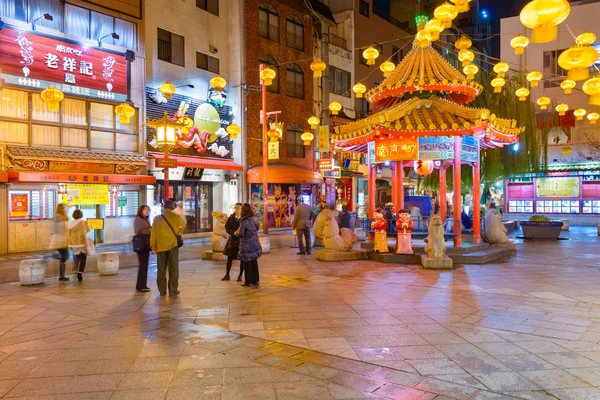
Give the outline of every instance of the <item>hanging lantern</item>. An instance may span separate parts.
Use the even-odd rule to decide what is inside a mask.
[[[538,106],[539,105],[541,110],[546,110],[548,105],[551,103],[551,99],[545,96],[541,96],[537,101]]]
[[[276,78],[276,74],[275,70],[271,69],[271,68],[267,67],[260,72],[260,77],[266,87],[272,85],[272,81]]]
[[[479,68],[475,65],[471,65],[473,64],[469,65],[468,65],[463,68],[463,73],[465,73],[467,77],[468,80],[470,80],[474,79],[474,75],[478,73],[479,72]]]
[[[369,46],[366,50],[363,51],[363,56],[367,61],[367,65],[374,65],[376,59],[379,55],[379,51],[373,47]]]
[[[329,110],[330,110],[332,115],[338,115],[338,112],[342,109],[342,105],[338,102],[335,101],[329,104]]]
[[[267,131],[267,137],[268,137],[270,142],[276,142],[279,140],[280,136],[280,131],[276,129],[272,128]]]
[[[532,29],[532,41],[535,43],[546,43],[556,40],[557,36],[557,25],[563,22],[568,16],[570,12],[570,6],[568,0],[534,0],[525,5],[520,14],[520,21],[526,27]]]
[[[563,155],[568,157],[571,154],[572,150],[568,145],[567,145],[563,147],[562,150]]]
[[[564,94],[570,94],[572,93],[572,89],[576,86],[576,82],[572,80],[568,79],[561,82],[560,87],[564,90]]]
[[[509,66],[507,63],[503,62],[500,62],[493,66],[494,73],[495,71],[500,79],[505,77],[505,73],[509,70]]]
[[[447,2],[446,2],[441,5],[435,8],[434,13],[434,17],[440,21],[444,24],[444,28],[449,29],[452,25],[452,20],[456,18],[458,14],[455,6]]]
[[[322,76],[322,71],[324,71],[327,67],[327,65],[320,59],[315,59],[310,65],[310,67],[313,72],[313,78],[321,78]]]
[[[388,77],[395,68],[395,67],[394,63],[388,60],[387,60],[380,65],[380,69],[383,73],[384,78],[385,77]]]
[[[568,71],[567,76],[568,79],[576,81],[584,80],[589,78],[589,68],[597,61],[599,56],[598,52],[594,47],[586,46],[571,46],[570,48],[564,51],[559,55],[558,60],[559,66]]]
[[[491,81],[492,88],[493,86],[494,88],[494,93],[501,93],[502,89],[502,87],[506,84],[505,79],[501,78],[496,78]]]
[[[54,88],[48,88],[41,92],[41,99],[48,103],[48,111],[59,111],[59,104],[64,98],[63,92],[58,89]]]
[[[600,105],[600,75],[597,75],[589,79],[584,82],[582,88],[585,94],[590,96],[588,103],[594,105]]]
[[[459,52],[458,59],[462,62],[462,66],[464,67],[470,64],[471,62],[474,58],[474,54],[472,51],[468,50],[464,50],[464,52],[460,53]]]
[[[519,55],[524,53],[525,46],[526,47],[527,47],[529,43],[529,39],[523,35],[519,35],[510,40],[510,44],[514,49],[514,54]]]
[[[173,97],[172,96],[176,91],[176,87],[171,83],[167,81],[161,85],[160,84],[159,90],[161,94],[165,97],[165,99],[169,100]]]
[[[305,146],[309,146],[314,138],[314,136],[312,133],[308,132],[304,132],[301,136],[301,140],[303,140]]]
[[[432,173],[434,168],[434,164],[432,160],[416,160],[413,167],[416,174],[420,176],[424,176],[428,175]]]
[[[470,0],[450,0],[451,2],[455,4],[457,12],[460,13],[464,13],[469,11],[471,9],[470,8],[469,4]]]
[[[589,46],[595,42],[596,40],[596,36],[594,33],[586,31],[577,36],[576,40],[576,44],[585,46]]]
[[[221,91],[225,88],[226,84],[227,83],[225,79],[220,76],[215,76],[209,82],[211,87],[220,92]]]
[[[317,129],[320,123],[320,119],[316,116],[311,116],[308,120],[309,125],[310,123],[311,129]]]
[[[472,46],[472,41],[468,38],[464,36],[461,36],[455,43],[455,47],[459,50],[459,54],[462,54],[466,52],[466,50]]]
[[[527,97],[528,95],[529,97],[530,91],[526,88],[522,87],[522,88],[517,89],[515,93],[518,97],[519,101],[525,101]]]
[[[587,117],[590,122],[590,124],[596,124],[596,122],[599,118],[600,120],[600,114],[595,112],[587,114]]]
[[[426,48],[430,46],[431,40],[431,36],[428,32],[424,30],[419,30],[416,35],[416,39],[418,43],[421,48]]]
[[[235,140],[240,133],[241,133],[242,129],[241,127],[235,124],[230,124],[232,125],[227,126],[226,131],[228,133],[230,140]]]
[[[363,94],[365,93],[367,89],[365,85],[359,82],[360,83],[355,84],[352,89],[355,94],[356,98],[363,98]]]
[[[575,115],[577,121],[578,120],[583,120],[583,118],[586,114],[587,113],[585,109],[581,108],[577,108],[579,109],[574,110],[573,114]]]
[[[434,18],[429,21],[425,24],[425,30],[429,33],[431,37],[431,41],[435,41],[439,40],[440,33],[444,30],[444,24],[439,20]]]
[[[126,103],[122,103],[115,108],[115,113],[120,117],[119,120],[121,124],[128,124],[130,123],[130,119],[134,114],[135,116],[135,110],[130,104]]]
[[[569,108],[570,107],[566,104],[562,103],[555,107],[555,109],[559,114],[559,116],[564,116]]]
[[[530,86],[533,88],[534,87],[538,87],[538,82],[542,79],[542,75],[541,72],[537,71],[533,71],[529,73],[528,73],[526,77],[526,79],[530,82]]]

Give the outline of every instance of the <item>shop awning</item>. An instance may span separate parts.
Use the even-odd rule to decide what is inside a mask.
[[[60,183],[99,184],[112,184],[153,185],[157,182],[155,176],[141,175],[109,174],[77,173],[55,172],[42,171],[42,172],[16,171],[8,171],[8,178],[9,182],[51,183]]]
[[[176,159],[178,166],[190,168],[196,168],[213,169],[226,170],[241,171],[243,170],[243,166],[230,160],[205,158],[174,155],[169,155],[169,159]],[[148,155],[155,159],[163,159],[165,155],[158,153],[151,153]]]
[[[268,183],[281,183],[304,184],[319,184],[323,183],[323,177],[318,173],[314,171],[301,168],[296,166],[290,165],[275,164],[268,166],[268,173],[267,177]],[[263,166],[258,166],[249,169],[247,178],[249,183],[263,183]]]

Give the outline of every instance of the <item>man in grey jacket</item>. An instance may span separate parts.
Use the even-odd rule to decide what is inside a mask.
[[[296,231],[298,239],[299,250],[298,255],[311,254],[311,244],[310,231],[312,224],[316,217],[314,210],[309,206],[302,203],[299,198],[297,201],[297,206],[294,214],[294,218],[292,228]],[[306,240],[306,247],[305,249],[304,242]]]

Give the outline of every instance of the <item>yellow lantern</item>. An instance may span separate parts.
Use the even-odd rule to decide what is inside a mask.
[[[535,43],[545,43],[553,41],[557,38],[557,25],[563,22],[568,16],[570,12],[570,6],[568,0],[533,0],[522,9],[520,15],[520,21],[526,27],[532,29],[532,41]]]
[[[542,75],[541,72],[537,71],[533,71],[529,73],[528,73],[526,77],[526,78],[530,83],[531,87],[536,87],[538,86],[538,82],[542,79]]]
[[[450,0],[451,2],[455,4],[457,12],[460,13],[464,13],[469,11],[471,9],[470,8],[469,4],[470,0]]]
[[[505,77],[505,73],[509,70],[509,66],[507,63],[503,62],[500,62],[493,66],[494,73],[495,71],[500,79]]]
[[[280,136],[280,131],[276,129],[272,128],[267,131],[267,137],[268,137],[270,142],[276,142],[279,140]]]
[[[599,56],[598,52],[594,47],[586,46],[571,46],[570,48],[561,53],[558,59],[558,63],[563,69],[568,70],[567,78],[575,81],[584,80],[589,78],[589,67],[593,65],[597,61]]]
[[[226,128],[226,132],[229,134],[229,138],[232,140],[235,140],[240,133],[241,133],[242,129],[241,127],[235,124],[231,124]]]
[[[379,51],[373,47],[369,47],[363,51],[363,56],[367,61],[367,65],[374,65],[376,59],[379,55]]]
[[[388,60],[387,60],[380,65],[380,69],[383,73],[384,78],[385,77],[388,77],[395,68],[395,67],[394,63]]]
[[[317,129],[320,123],[320,119],[316,116],[311,116],[308,120],[309,125],[310,123],[311,129]]]
[[[577,108],[579,109],[574,110],[573,114],[576,116],[576,120],[583,120],[583,118],[586,114],[586,110],[582,108]]]
[[[324,71],[327,67],[325,63],[320,59],[315,59],[310,65],[310,67],[313,72],[313,77],[316,78],[321,78],[322,76],[322,71]]]
[[[596,36],[594,33],[586,31],[577,36],[576,40],[576,44],[580,45],[589,46],[595,42],[596,40]]]
[[[541,110],[546,110],[548,105],[551,103],[551,99],[545,96],[541,96],[537,101],[538,106],[539,105]]]
[[[570,107],[566,104],[562,103],[555,107],[555,109],[559,114],[559,116],[564,116],[569,108]]]
[[[527,97],[528,95],[529,97],[530,91],[526,88],[522,87],[522,88],[517,89],[515,93],[518,97],[519,101],[525,101]]]
[[[41,99],[48,103],[48,111],[59,111],[59,104],[64,98],[63,92],[58,89],[54,88],[48,88],[41,92]]]
[[[210,83],[211,87],[218,91],[222,91],[225,87],[227,83],[225,79],[220,76],[216,76],[211,79],[209,83]]]
[[[468,50],[464,50],[464,52],[460,53],[459,52],[458,59],[462,62],[462,66],[464,67],[470,64],[471,62],[474,58],[474,54],[472,51]]]
[[[571,154],[572,150],[568,145],[567,145],[563,147],[562,150],[563,155],[568,157]]]
[[[523,35],[519,35],[510,40],[510,44],[514,49],[514,54],[518,55],[524,53],[524,48],[528,46],[529,42],[529,39]]]
[[[304,132],[301,136],[301,140],[303,140],[305,146],[309,146],[314,138],[314,136],[312,133],[308,132]]]
[[[455,6],[447,2],[435,8],[434,13],[434,17],[440,21],[444,24],[444,28],[450,28],[452,25],[452,20],[456,18],[458,14]]]
[[[568,79],[561,82],[560,87],[564,90],[564,94],[570,94],[572,93],[572,89],[576,86],[576,82],[572,80]]]
[[[425,24],[425,30],[430,34],[431,38],[432,41],[436,41],[439,40],[440,33],[444,30],[444,24],[439,20],[434,18],[429,21]]]
[[[165,97],[165,99],[169,100],[173,97],[172,96],[176,91],[176,87],[171,83],[167,81],[161,85],[160,84],[159,90],[161,94]]]
[[[430,46],[431,40],[431,35],[425,30],[419,30],[416,35],[416,39],[418,43],[421,48],[426,48]]]
[[[352,89],[355,94],[356,98],[362,98],[367,89],[365,85],[359,82],[360,83],[355,84]]]
[[[472,41],[468,38],[464,36],[461,36],[455,43],[455,47],[459,50],[459,54],[462,54],[466,52],[466,50],[472,46]]]
[[[597,75],[589,79],[584,82],[582,88],[585,94],[590,96],[588,103],[594,105],[600,105],[600,75]]]
[[[587,117],[590,122],[590,124],[596,124],[596,121],[600,118],[600,114],[595,112],[587,114]]]
[[[474,79],[474,76],[477,72],[478,74],[479,68],[475,65],[471,65],[473,64],[469,65],[468,65],[463,68],[463,73],[465,73],[467,77],[468,80],[470,80]]]
[[[338,112],[342,109],[342,105],[338,102],[335,101],[329,104],[329,110],[330,110],[332,115],[338,115]]]
[[[276,74],[275,70],[271,69],[271,68],[267,67],[260,72],[260,77],[266,87],[272,85],[273,78],[274,80],[276,76]]]
[[[126,103],[122,103],[115,108],[115,113],[121,118],[119,119],[121,124],[128,124],[130,123],[130,119],[134,114],[135,116],[135,110],[130,104]]]
[[[492,88],[493,86],[494,88],[494,93],[501,93],[502,87],[506,84],[505,79],[501,78],[496,78],[491,81]]]

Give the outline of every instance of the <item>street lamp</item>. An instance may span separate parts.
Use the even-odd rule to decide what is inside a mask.
[[[276,78],[276,72],[264,64],[260,64],[260,79],[262,99],[262,109],[261,113],[262,125],[263,163],[263,232],[268,235],[268,215],[267,211],[268,189],[268,167],[267,163],[268,157],[267,122],[267,86],[272,85],[272,80]]]
[[[102,47],[102,40],[108,37],[110,37],[115,40],[119,40],[120,36],[115,32],[113,32],[103,36],[98,39],[99,47]]]

